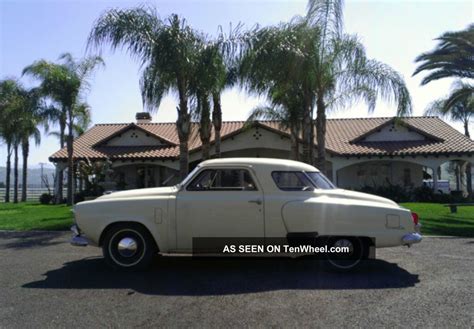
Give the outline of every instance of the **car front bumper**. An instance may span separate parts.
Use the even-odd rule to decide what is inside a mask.
[[[89,241],[83,236],[82,236],[80,231],[77,225],[73,225],[72,227],[71,225],[71,230],[73,233],[73,235],[70,241],[70,244],[74,246],[79,246],[84,247],[88,245],[89,243]]]

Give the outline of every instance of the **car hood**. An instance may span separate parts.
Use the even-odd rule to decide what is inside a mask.
[[[102,196],[94,200],[100,200],[121,199],[138,198],[142,197],[155,196],[174,195],[178,190],[178,189],[175,185],[171,187],[167,187],[147,188],[138,189],[123,191],[115,192],[108,194]]]
[[[324,190],[323,194],[332,197],[349,199],[356,200],[372,202],[381,204],[394,207],[392,206],[400,207],[397,203],[389,199],[382,197],[370,194],[359,192],[341,189],[335,189],[333,190]]]

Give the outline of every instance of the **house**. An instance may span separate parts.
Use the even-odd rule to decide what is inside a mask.
[[[407,117],[403,118],[382,117],[378,118],[332,119],[327,120],[327,176],[340,187],[356,189],[367,186],[394,184],[410,188],[422,185],[423,178],[432,177],[435,185],[440,176],[442,165],[453,160],[458,160],[465,164],[471,161],[474,151],[474,142],[437,117]],[[97,124],[74,141],[74,156],[77,160],[86,159],[93,161],[109,160],[114,173],[113,178],[109,183],[108,189],[124,189],[169,185],[178,182],[179,156],[179,143],[175,123],[152,123],[149,114],[137,113],[137,122],[117,124]],[[222,138],[221,148],[222,157],[267,157],[287,159],[289,155],[290,143],[289,132],[281,127],[278,121],[257,121],[249,127],[242,121],[223,122],[221,134]],[[198,124],[193,122],[189,144],[191,169],[201,161],[200,142]],[[65,147],[48,158],[61,169],[66,169],[67,153]],[[211,146],[211,155],[215,149]]]

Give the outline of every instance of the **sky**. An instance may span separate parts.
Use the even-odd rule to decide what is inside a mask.
[[[17,77],[28,87],[37,85],[37,81],[20,75],[24,67],[40,59],[56,61],[61,53],[69,52],[78,58],[91,54],[86,51],[86,40],[95,20],[106,10],[112,8],[129,8],[144,3],[151,4],[157,8],[162,19],[173,13],[181,15],[196,29],[210,35],[215,35],[221,25],[226,31],[231,23],[235,26],[239,22],[250,28],[256,24],[271,25],[290,20],[294,15],[305,15],[306,0],[186,0],[163,1],[60,0],[0,0],[0,78]],[[346,33],[357,34],[366,48],[368,56],[389,65],[403,75],[413,101],[413,115],[422,115],[430,102],[449,93],[452,80],[447,79],[420,86],[422,75],[411,77],[417,65],[413,61],[420,53],[431,50],[436,44],[435,38],[447,31],[462,30],[474,21],[474,2],[454,0],[437,1],[379,0],[347,0],[344,9],[344,24]],[[112,52],[105,46],[101,54],[106,65],[93,76],[90,90],[85,97],[91,107],[93,123],[134,122],[135,113],[143,110],[138,81],[140,76],[139,65],[124,51]],[[247,95],[244,91],[236,88],[225,91],[222,97],[223,120],[245,120],[252,108],[265,103],[265,98]],[[374,112],[368,113],[366,104],[358,104],[353,107],[329,113],[329,118],[392,116],[396,114],[396,106],[379,101]],[[32,146],[29,161],[30,167],[37,167],[40,162],[48,162],[48,157],[58,149],[58,141],[54,136],[43,135],[40,147]],[[177,99],[168,95],[153,116],[153,122],[167,122],[176,120]],[[0,166],[5,164],[6,147],[0,143]],[[461,130],[461,125],[453,123],[454,127]]]

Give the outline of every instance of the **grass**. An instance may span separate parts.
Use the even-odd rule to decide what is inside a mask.
[[[43,205],[35,203],[3,204],[0,203],[0,230],[15,230],[19,231],[32,230],[68,230],[72,223],[72,214],[69,207],[65,205]],[[441,204],[425,203],[402,203],[401,205],[419,214],[422,225],[422,233],[425,235],[448,235],[455,236],[474,237],[474,207],[458,207],[458,212],[455,214],[451,214],[449,208],[445,207]]]
[[[38,230],[68,230],[72,224],[72,213],[67,205],[43,205],[36,203],[17,203],[19,204],[8,203],[10,204],[0,203],[0,230],[13,230],[17,231]]]
[[[457,213],[451,213],[449,207],[444,207],[443,204],[425,203],[402,203],[401,205],[419,214],[421,225],[421,231],[423,235],[446,235],[451,236],[474,237],[474,207],[467,206],[463,207],[458,207]]]

